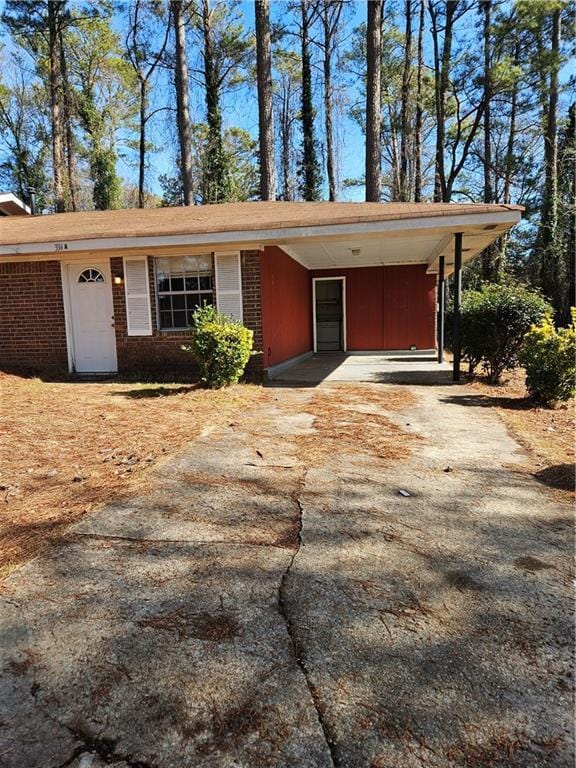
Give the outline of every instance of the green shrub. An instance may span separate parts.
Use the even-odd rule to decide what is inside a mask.
[[[518,355],[525,335],[533,324],[538,323],[551,308],[539,294],[520,285],[508,284],[486,284],[480,290],[463,291],[461,309],[461,334],[462,358],[468,362],[471,374],[481,363],[492,383],[497,383],[504,371],[514,368],[518,363]],[[451,333],[451,323],[447,322],[447,328]]]
[[[192,352],[199,367],[202,382],[212,389],[238,382],[252,353],[253,339],[253,332],[231,318],[218,312],[214,307],[206,305],[197,309],[192,318],[192,340],[190,345],[183,348]]]
[[[547,314],[538,325],[534,324],[525,336],[519,360],[526,370],[526,387],[531,396],[545,404],[568,400],[575,395],[576,389],[575,379],[576,375],[576,314],[572,309],[572,323],[568,328],[555,329],[551,315]]]

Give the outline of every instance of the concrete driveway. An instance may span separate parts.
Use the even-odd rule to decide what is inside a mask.
[[[324,352],[313,355],[296,364],[285,369],[274,378],[274,382],[304,386],[315,386],[321,383],[334,382],[366,382],[395,384],[442,385],[450,383],[452,379],[452,365],[445,362],[439,364],[434,350],[422,350],[410,351],[402,350],[388,353],[360,353]]]
[[[0,594],[0,767],[5,768],[173,768],[467,767],[573,766],[571,657],[573,642],[571,511],[523,470],[524,454],[490,410],[470,407],[465,387],[391,387],[386,384],[330,384],[313,388],[270,387],[266,406],[241,414],[224,428],[208,431],[184,453],[155,468],[146,491],[128,500],[111,502],[76,525],[61,546],[46,553],[9,577]]]

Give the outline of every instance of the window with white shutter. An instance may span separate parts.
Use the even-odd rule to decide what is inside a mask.
[[[241,274],[241,263],[240,252],[214,253],[215,271],[216,301],[218,311],[231,316],[237,320],[243,322]]]
[[[124,272],[127,324],[127,333],[131,336],[147,336],[152,335],[152,326],[150,302],[150,294],[147,257],[124,257]]]

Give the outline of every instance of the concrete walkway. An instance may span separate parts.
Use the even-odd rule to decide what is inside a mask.
[[[273,379],[277,384],[284,383],[305,386],[314,386],[323,382],[373,382],[371,383],[444,385],[451,382],[451,365],[447,363],[438,364],[435,351],[402,351],[397,352],[352,354],[340,353],[322,353],[316,354],[289,368]]]
[[[467,405],[466,388],[421,386],[402,390],[384,385],[333,384],[312,389],[269,388],[267,405],[206,434],[181,455],[154,469],[148,490],[130,500],[112,502],[75,525],[67,540],[12,575],[0,591],[0,768],[183,768],[414,768],[572,767],[571,655],[573,643],[571,511],[521,469],[526,457],[491,411]]]

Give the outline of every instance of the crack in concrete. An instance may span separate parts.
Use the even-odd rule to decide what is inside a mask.
[[[93,540],[120,541],[124,541],[129,543],[144,544],[199,545],[220,545],[246,547],[281,549],[290,549],[287,545],[270,542],[239,541],[211,539],[190,539],[182,538],[178,539],[152,538],[142,538],[108,534],[103,534],[78,531],[72,531],[71,535]]]
[[[288,610],[285,596],[286,586],[293,566],[302,544],[302,536],[304,507],[301,497],[306,481],[307,471],[303,475],[295,502],[299,513],[297,534],[296,539],[297,545],[281,578],[278,593],[278,606],[279,612],[285,622],[288,634],[296,662],[305,680],[330,756],[333,767],[338,768],[340,764],[337,753],[335,740],[324,718],[324,709],[320,701],[317,689],[311,679],[303,657],[303,654],[295,633],[295,623]]]
[[[34,701],[37,708],[50,720],[70,733],[76,741],[81,742],[63,762],[53,768],[68,768],[75,760],[83,754],[96,754],[104,762],[108,764],[123,762],[130,768],[157,768],[153,764],[135,760],[129,755],[120,754],[116,750],[116,740],[104,737],[93,736],[78,728],[74,728],[63,722],[56,717],[43,706],[39,698],[40,687],[34,678],[30,690],[30,694]]]
[[[82,743],[75,751],[70,759],[58,768],[62,768],[71,764],[72,760],[84,753],[90,753],[98,755],[105,763],[109,764],[117,762],[123,762],[130,768],[156,768],[153,764],[133,759],[132,754],[124,754],[117,752],[117,744],[116,740],[105,737],[96,737],[78,728],[74,728],[61,722],[61,725],[76,739]]]

